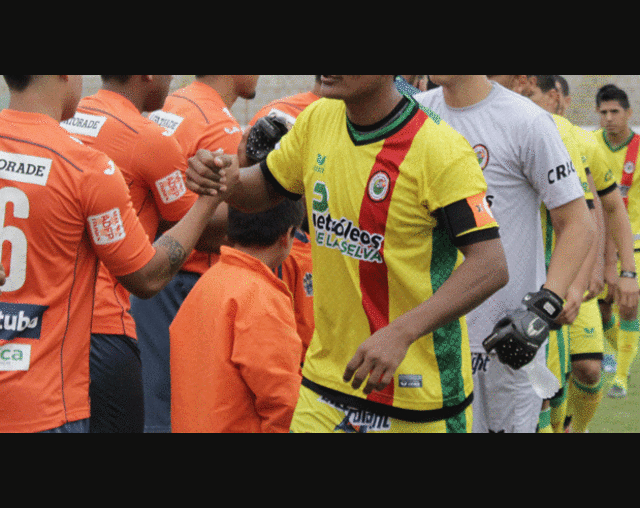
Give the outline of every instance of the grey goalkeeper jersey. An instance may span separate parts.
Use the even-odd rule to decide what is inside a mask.
[[[500,235],[506,255],[510,277],[508,284],[467,315],[471,352],[484,352],[482,342],[491,332],[495,324],[508,310],[519,307],[525,293],[539,289],[546,279],[540,212],[541,201],[550,210],[584,196],[584,192],[570,158],[551,115],[528,99],[493,82],[493,87],[488,97],[472,106],[463,108],[453,108],[446,105],[441,88],[417,94],[414,99],[431,109],[465,137],[477,154],[488,187],[487,200],[500,227]]]

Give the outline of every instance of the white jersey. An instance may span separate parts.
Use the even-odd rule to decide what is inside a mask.
[[[551,210],[583,196],[584,192],[570,158],[551,115],[528,99],[492,82],[493,87],[487,98],[470,107],[453,108],[446,105],[441,88],[418,94],[414,98],[421,104],[430,108],[467,139],[476,152],[488,186],[487,197],[492,212],[500,227],[500,235],[507,259],[509,274],[508,284],[467,315],[471,352],[484,352],[482,342],[491,332],[497,321],[509,310],[520,307],[522,298],[527,292],[539,290],[546,279],[540,212],[541,201]]]

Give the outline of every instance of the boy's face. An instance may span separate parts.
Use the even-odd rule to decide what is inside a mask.
[[[616,99],[612,101],[603,101],[597,109],[600,116],[600,124],[602,129],[609,134],[618,134],[623,133],[626,129],[631,116],[631,109],[624,109]]]

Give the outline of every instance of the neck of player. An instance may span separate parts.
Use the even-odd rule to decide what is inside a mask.
[[[606,131],[606,136],[609,143],[611,146],[616,147],[625,143],[628,141],[632,133],[631,129],[627,126],[625,129],[618,132],[612,132]]]
[[[460,79],[442,86],[445,101],[448,106],[458,108],[471,106],[485,99],[491,91],[493,86],[489,80],[483,75],[470,75],[468,76],[461,76]]]
[[[392,86],[378,93],[362,97],[361,95],[357,100],[349,101],[345,100],[347,115],[350,121],[354,124],[360,126],[368,126],[376,124],[387,117],[401,101],[404,96],[396,89],[394,83]]]

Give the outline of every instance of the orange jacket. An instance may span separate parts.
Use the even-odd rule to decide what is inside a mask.
[[[259,259],[223,245],[219,261],[201,277],[183,303],[170,328],[171,380],[171,423],[173,432],[288,432],[297,400],[301,377],[300,372],[301,342],[296,332],[291,295],[286,286]]]

